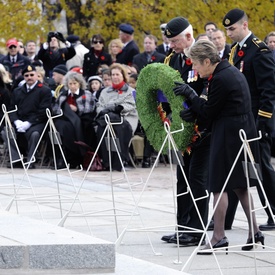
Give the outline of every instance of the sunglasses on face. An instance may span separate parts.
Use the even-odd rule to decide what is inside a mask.
[[[24,48],[24,46],[22,45],[18,46],[21,48]]]
[[[103,41],[94,41],[91,43],[96,44],[103,44]]]
[[[8,48],[10,49],[17,48],[15,45],[12,45]]]
[[[33,74],[24,74],[24,77],[30,77],[28,76],[32,77],[35,75]]]

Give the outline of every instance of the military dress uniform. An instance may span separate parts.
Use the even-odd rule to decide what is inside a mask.
[[[240,70],[244,75],[249,85],[252,104],[252,110],[256,123],[257,129],[261,130],[262,136],[259,142],[260,146],[262,175],[263,177],[262,184],[271,207],[272,214],[267,207],[265,208],[268,218],[267,224],[261,225],[259,226],[260,230],[271,230],[275,229],[275,225],[272,216],[275,212],[275,172],[270,162],[271,158],[272,133],[274,132],[275,124],[274,118],[275,118],[274,110],[275,98],[275,63],[271,52],[264,42],[258,39],[251,31],[250,34],[245,41],[241,41],[232,46],[229,62]],[[225,27],[229,27],[242,19],[247,20],[245,12],[239,9],[233,9],[226,14],[223,20],[223,24]],[[258,188],[260,199],[263,205],[266,205],[264,197],[260,188]]]
[[[192,146],[191,154],[185,152],[183,157],[184,161],[183,169],[193,194],[195,198],[202,197],[206,195],[208,172],[210,145],[209,121],[197,118],[196,123],[198,125],[198,129],[202,134]],[[167,64],[179,72],[184,82],[189,84],[201,97],[206,97],[207,89],[207,80],[200,78],[196,71],[192,69],[191,60],[182,54],[171,53],[169,56],[167,56],[164,63]],[[202,225],[195,207],[189,194],[177,197],[177,222],[179,226],[202,229]],[[181,234],[179,238],[179,243],[182,245],[197,245],[200,240],[200,233],[190,233],[186,234]],[[187,186],[180,167],[178,164],[177,169],[177,194],[181,194],[187,192]],[[199,211],[203,222],[206,225],[208,217],[208,199],[203,199],[196,202]],[[176,235],[168,241],[176,243],[177,241]],[[167,241],[165,237],[170,237],[168,236],[162,236],[162,240]],[[186,230],[186,228],[179,228],[179,230]],[[176,116],[180,114],[172,114]]]

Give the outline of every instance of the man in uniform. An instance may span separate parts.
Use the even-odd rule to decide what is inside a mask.
[[[196,71],[192,70],[192,65],[191,61],[186,55],[187,50],[195,43],[192,26],[185,17],[176,17],[166,24],[165,34],[169,40],[171,49],[174,50],[172,54],[166,58],[165,63],[179,71],[184,82],[189,84],[199,95],[206,97],[205,81],[199,77]],[[196,123],[198,127],[199,134],[195,143],[192,144],[192,151],[190,155],[186,152],[184,154],[184,164],[183,168],[193,194],[195,199],[206,195],[208,171],[209,150],[210,140],[210,133],[207,131],[209,122],[196,119]],[[202,221],[201,221],[193,201],[192,200],[190,194],[178,196],[177,201],[177,222],[179,226],[178,230],[186,230],[186,227],[198,229],[203,229],[202,222],[206,225],[208,216],[208,199],[201,199],[196,202]],[[200,241],[202,233],[195,233],[191,231],[187,233],[179,233],[179,244],[187,246],[194,245],[198,245]],[[181,194],[187,191],[187,186],[179,164],[177,167],[177,193]],[[195,118],[191,110],[191,107],[181,114],[182,119],[190,122],[194,122]],[[161,239],[167,242],[177,243],[177,234],[163,236]],[[172,113],[173,116],[180,115]]]
[[[259,226],[260,230],[275,230],[274,218],[275,208],[275,172],[271,164],[271,151],[272,139],[271,134],[275,129],[274,113],[275,99],[275,66],[272,54],[264,42],[260,41],[248,28],[248,18],[245,12],[239,9],[233,9],[226,14],[223,20],[223,24],[229,37],[236,43],[232,45],[229,62],[239,69],[245,76],[249,85],[252,102],[252,111],[254,115],[257,127],[262,133],[262,137],[259,142],[261,155],[262,177],[263,176],[262,184],[271,207],[272,214],[267,207],[265,208],[268,218],[267,223]],[[260,188],[258,188],[260,198],[263,205],[266,205],[264,197]]]
[[[139,49],[137,45],[134,40],[133,33],[134,33],[134,29],[130,24],[126,24],[124,23],[119,25],[119,37],[120,39],[124,44],[123,48],[121,52],[117,54],[116,61],[118,63],[124,64],[127,65],[132,65],[133,59],[135,55],[140,53]]]
[[[15,89],[11,96],[11,108],[15,109],[17,105],[17,111],[10,114],[10,119],[15,127],[18,145],[20,150],[26,151],[27,162],[30,162],[38,142],[46,124],[47,120],[46,109],[51,107],[52,95],[50,89],[39,82],[35,67],[32,65],[28,65],[22,72],[25,82],[25,84]],[[10,141],[10,145],[12,161],[14,161],[13,167],[22,167],[17,149],[12,139]],[[5,130],[2,135],[7,145],[7,135]],[[28,168],[31,169],[35,168],[34,164],[30,163]],[[8,165],[9,169],[12,166]]]

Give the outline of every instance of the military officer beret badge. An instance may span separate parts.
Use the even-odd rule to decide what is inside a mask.
[[[169,38],[172,38],[176,36],[186,29],[190,24],[186,18],[182,17],[175,17],[167,23],[164,34]]]
[[[228,12],[223,19],[222,24],[223,22],[224,27],[228,27],[234,24],[240,20],[241,19],[242,19],[245,14],[245,12],[243,10],[239,9],[235,8],[237,9],[233,9]]]
[[[35,66],[31,65],[29,65],[23,69],[22,74],[23,75],[26,73],[34,71],[36,71],[36,70]]]
[[[134,31],[133,27],[129,24],[127,24],[123,23],[119,25],[119,30],[125,33],[129,34],[133,34],[134,32]]]

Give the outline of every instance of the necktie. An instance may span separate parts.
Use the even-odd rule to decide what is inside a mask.
[[[238,52],[240,49],[240,45],[238,44],[236,48],[234,56],[233,61],[235,64],[235,60],[236,60],[238,56]]]
[[[166,49],[166,55],[169,51],[169,46],[167,44]]]
[[[15,58],[13,56],[12,58],[12,62],[14,65],[15,61]]]
[[[181,54],[182,63],[182,67],[184,67],[186,58],[186,55],[185,54]]]

